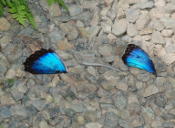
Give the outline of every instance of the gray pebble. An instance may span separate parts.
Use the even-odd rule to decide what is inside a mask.
[[[28,115],[28,114],[25,108],[23,108],[25,107],[20,105],[16,105],[11,107],[11,111],[14,116],[18,116],[27,117]]]
[[[147,26],[150,21],[150,17],[148,13],[145,13],[141,14],[136,22],[136,26],[138,30],[141,30]]]
[[[122,19],[120,20],[116,20],[113,25],[112,28],[112,33],[116,35],[116,36],[120,36],[124,34],[126,32],[127,28],[127,23],[126,19]]]
[[[171,3],[168,3],[165,7],[166,12],[172,14],[174,11],[175,13],[175,4]]]
[[[153,7],[154,5],[153,1],[148,1],[144,2],[141,2],[136,4],[135,7],[137,7],[141,9],[149,9]]]
[[[68,109],[64,109],[63,113],[64,113],[69,117],[73,117],[76,113],[73,109],[67,108]]]
[[[127,105],[127,100],[126,96],[123,96],[125,95],[121,92],[117,92],[112,98],[115,106],[119,109],[124,109]]]
[[[47,122],[43,120],[43,122],[42,120],[39,124],[39,128],[48,128],[49,126]]]
[[[4,35],[0,40],[0,47],[3,49],[12,41],[11,36],[11,35],[7,33],[7,34]]]
[[[100,54],[103,56],[111,56],[112,54],[112,46],[107,44],[103,45],[101,45],[98,49]]]
[[[55,27],[49,34],[49,35],[51,42],[56,43],[61,40],[62,40],[64,36],[63,32],[62,32],[57,28]]]
[[[163,30],[165,26],[163,24],[160,20],[154,19],[152,19],[149,25],[150,27],[155,29],[155,30],[159,31]]]
[[[90,121],[95,122],[97,119],[97,113],[93,111],[87,111],[86,113],[85,111],[84,118],[88,121]]]
[[[154,31],[152,35],[152,42],[156,44],[165,44],[165,41],[160,32],[156,31]]]
[[[168,18],[161,18],[160,20],[164,25],[167,29],[171,29],[175,28],[175,20],[172,18],[166,17]]]
[[[137,29],[136,29],[135,25],[131,24],[129,24],[127,30],[127,34],[132,37],[137,35],[138,33]]]
[[[126,15],[127,20],[132,23],[135,23],[137,19],[138,19],[140,14],[140,10],[139,9],[131,8],[127,10]]]
[[[9,63],[5,56],[1,53],[0,54],[0,76],[3,76],[5,72],[6,72],[9,65]]]
[[[167,98],[162,94],[163,95],[156,95],[155,100],[156,101],[154,101],[157,106],[164,108],[166,106],[167,102]]]
[[[12,116],[12,114],[10,109],[11,108],[7,106],[4,106],[0,107],[0,120],[2,120],[6,118],[10,118],[8,117]]]
[[[26,82],[16,81],[13,87],[11,89],[14,91],[11,91],[13,98],[17,101],[23,98],[23,97],[27,90],[27,86],[26,88],[25,83]]]
[[[105,112],[105,119],[104,124],[104,128],[116,128],[118,126],[119,118],[115,113],[111,112],[107,112],[106,114]]]
[[[162,125],[163,128],[173,128],[175,125],[175,123],[171,122],[163,122]]]
[[[41,111],[47,104],[45,100],[35,99],[37,100],[33,100],[29,102],[39,111]]]
[[[85,105],[83,104],[73,104],[69,107],[76,112],[85,112],[87,109]]]
[[[151,74],[144,71],[144,73],[140,74],[139,74],[136,76],[138,80],[145,82],[150,80],[151,76],[150,77]]]
[[[82,11],[81,7],[76,5],[71,5],[70,7],[69,5],[69,10],[70,16],[75,16],[81,13]]]
[[[69,23],[64,23],[60,24],[60,27],[63,32],[65,32],[65,33],[67,36],[68,40],[73,40],[77,38],[78,36],[78,32],[75,26]]]
[[[119,126],[123,128],[130,128],[129,122],[121,119],[119,119]]]
[[[162,118],[167,121],[170,120],[171,120],[175,119],[175,115],[170,113],[165,113],[161,115]]]

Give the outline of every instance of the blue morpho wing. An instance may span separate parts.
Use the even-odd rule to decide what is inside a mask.
[[[128,66],[137,68],[145,70],[148,72],[153,73],[155,75],[156,75],[156,71],[153,63],[148,54],[138,46],[137,46],[133,44],[128,44],[127,48],[123,56],[122,57],[123,62]]]
[[[67,71],[67,69],[60,57],[52,50],[50,49],[46,50],[48,49],[41,49],[37,51],[33,54],[28,57],[24,63],[24,64],[25,71],[27,71],[33,74],[49,74],[66,73]]]

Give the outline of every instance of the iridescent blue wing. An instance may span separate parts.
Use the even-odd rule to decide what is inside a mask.
[[[33,74],[49,74],[66,73],[67,71],[67,69],[60,57],[52,50],[51,49],[45,50],[47,49],[43,49],[36,51],[36,52],[28,57],[24,63],[25,71],[27,71]]]
[[[156,71],[153,63],[148,54],[138,46],[137,46],[133,44],[128,44],[128,46],[123,56],[122,57],[123,62],[128,66],[137,68],[145,70],[148,72],[152,73],[156,75]]]

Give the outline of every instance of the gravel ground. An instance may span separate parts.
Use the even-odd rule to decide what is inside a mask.
[[[0,128],[175,128],[175,0],[65,0],[69,8],[69,14],[57,5],[48,6],[45,0],[37,0],[39,1],[30,0],[30,6],[37,22],[37,29],[35,30],[30,27],[22,27],[9,16],[0,19],[0,102]],[[41,47],[46,48],[52,48],[61,56],[68,68],[69,73],[57,75],[33,75],[24,71],[23,63],[30,54]],[[157,77],[145,71],[134,68],[129,68],[123,64],[121,57],[128,43],[133,43],[138,45],[148,52],[154,62],[158,75]]]

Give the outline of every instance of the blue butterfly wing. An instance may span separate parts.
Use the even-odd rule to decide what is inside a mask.
[[[148,54],[143,50],[139,47],[133,44],[129,44],[125,52],[125,53],[122,58],[125,64],[131,67],[133,67],[145,70],[156,75],[156,71],[153,63]]]
[[[139,68],[147,71],[153,73],[155,72],[155,69],[153,68],[153,64],[152,62],[144,52],[143,50],[140,54],[140,50],[136,49],[130,54],[132,55],[128,56],[128,58],[126,60],[128,64],[128,66],[131,66]]]
[[[27,57],[25,64],[24,62],[25,68],[25,70],[34,74],[51,74],[62,73],[66,73],[67,71],[66,67],[60,57],[52,50],[40,49],[42,50],[37,51],[28,58]]]

